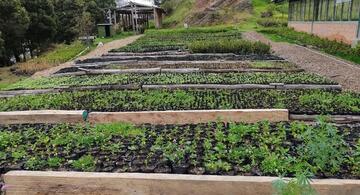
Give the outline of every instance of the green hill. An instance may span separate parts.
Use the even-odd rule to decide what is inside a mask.
[[[170,27],[177,26],[181,26],[185,23],[194,26],[198,26],[226,24],[254,23],[257,19],[261,18],[261,15],[268,12],[273,16],[270,17],[281,18],[285,18],[287,14],[287,7],[286,3],[278,4],[271,3],[271,0],[165,0],[161,6],[166,10],[167,14],[165,21],[165,25]]]

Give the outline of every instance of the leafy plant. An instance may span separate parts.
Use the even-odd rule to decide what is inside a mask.
[[[74,161],[71,163],[74,168],[78,170],[85,171],[94,171],[96,167],[96,165],[94,157],[90,155],[86,155],[84,156],[83,156],[79,159]]]
[[[303,133],[301,137],[304,142],[302,146],[299,149],[299,154],[303,161],[309,162],[310,169],[314,172],[322,171],[324,174],[329,173],[333,174],[337,172],[341,169],[341,166],[345,160],[345,156],[347,149],[347,147],[343,137],[339,133],[335,126],[331,124],[325,122],[324,119],[319,119],[318,123],[318,127],[314,129],[309,128]]]
[[[273,187],[275,190],[275,195],[315,195],[317,194],[315,190],[312,187],[308,178],[306,174],[300,174],[302,175],[298,175],[295,179],[291,179],[290,181],[286,181],[283,179],[279,179],[274,182],[273,183]]]

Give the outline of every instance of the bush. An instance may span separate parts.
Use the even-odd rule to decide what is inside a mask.
[[[325,39],[326,38],[321,38],[317,36],[302,32],[298,32],[293,29],[287,28],[266,28],[268,29],[263,29],[258,32],[260,32],[271,36],[275,39],[281,41],[285,41],[294,43],[302,45],[309,45],[317,48],[320,50],[329,54],[337,56],[344,59],[352,61],[356,63],[360,63],[360,51],[359,47],[355,48],[351,48],[351,46],[347,44],[333,40]]]
[[[257,24],[258,24],[264,27],[285,27],[287,26],[287,22],[288,21],[279,19],[271,18],[263,18],[258,20],[257,19]]]
[[[191,52],[196,53],[232,53],[245,55],[246,54],[260,54],[258,55],[270,54],[270,46],[260,42],[253,42],[242,40],[238,40],[222,39],[224,40],[206,41],[196,41],[189,44],[188,46]]]

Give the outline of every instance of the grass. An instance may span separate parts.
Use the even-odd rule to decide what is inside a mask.
[[[19,63],[15,65],[16,70],[19,74],[30,75],[34,74],[35,72],[43,70],[48,68],[53,67],[70,60],[77,56],[80,52],[84,51],[87,47],[84,45],[79,41],[75,41],[75,42],[69,45],[65,44],[59,44],[55,45],[48,51],[41,55],[37,58],[29,60],[28,61],[23,63]]]
[[[3,67],[5,68],[0,68],[0,90],[1,90],[8,87],[21,80],[26,77],[18,75],[17,75],[12,72],[10,67]]]
[[[184,0],[180,2],[177,2],[177,0],[170,0],[172,1],[167,1],[164,5],[165,8],[170,7],[172,7],[173,11],[171,15],[166,17],[164,21],[164,25],[169,26],[176,26],[181,25],[181,22],[184,21],[187,15],[192,8],[194,4],[195,0]]]
[[[65,44],[58,44],[54,45],[46,52],[42,54],[37,58],[26,61],[28,62],[20,63],[16,64],[10,67],[0,68],[0,89],[6,88],[7,86],[12,84],[18,81],[28,77],[33,74],[39,71],[50,68],[69,61],[79,56],[80,52],[84,52],[80,55],[84,55],[92,50],[96,49],[97,45],[101,42],[105,44],[106,43],[133,35],[133,33],[129,32],[124,32],[109,38],[97,38],[91,46],[89,50],[84,50],[88,47],[79,41],[76,41],[69,45]]]

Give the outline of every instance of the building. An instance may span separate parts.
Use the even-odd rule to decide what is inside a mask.
[[[131,29],[137,33],[141,33],[145,29],[149,27],[149,20],[153,18],[156,28],[162,28],[162,24],[163,18],[165,12],[161,7],[157,6],[154,0],[116,0],[116,9],[114,13],[116,21],[113,23],[120,23],[120,27],[121,25],[124,30],[129,30]]]
[[[328,38],[332,40],[337,40],[349,44],[358,44],[360,39],[360,0],[289,0],[289,21],[288,25],[298,31],[301,31],[317,35],[321,37]]]

